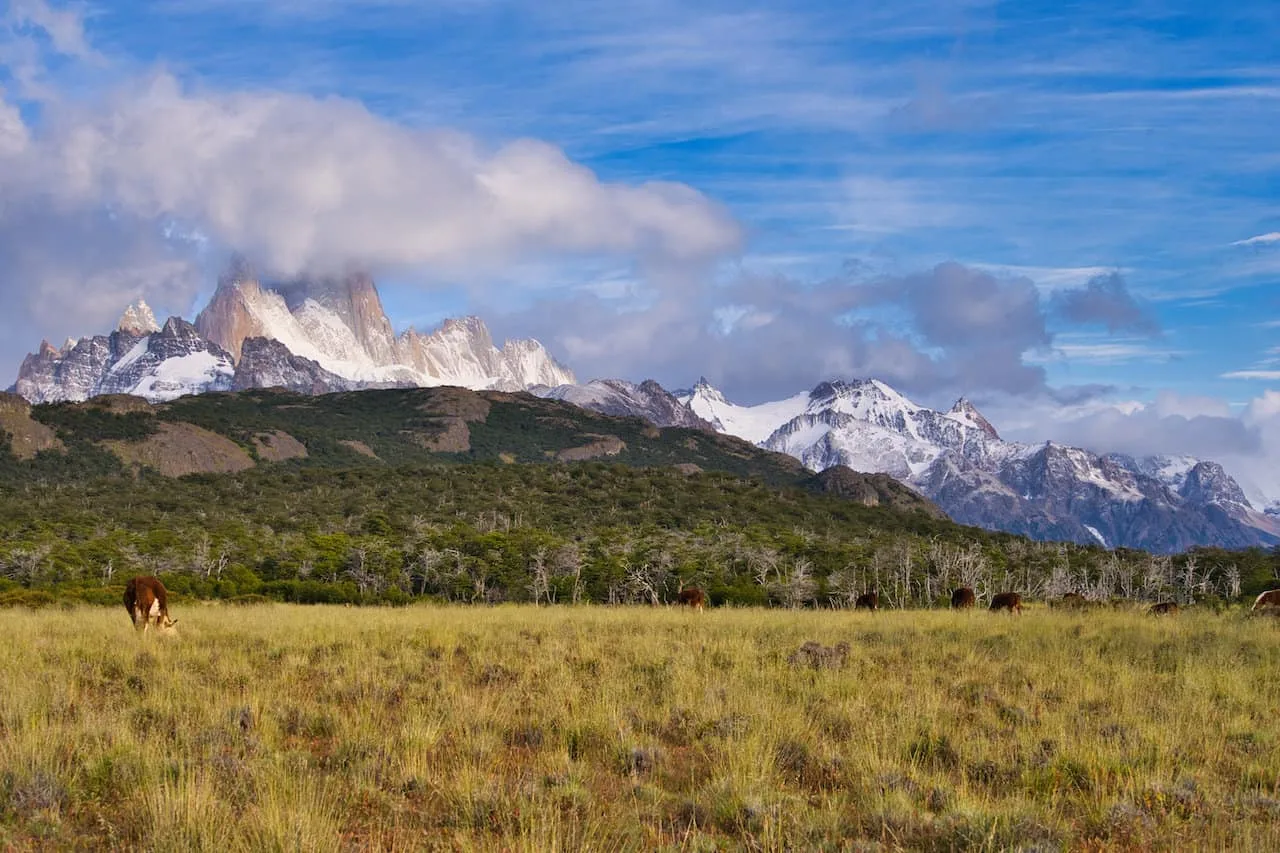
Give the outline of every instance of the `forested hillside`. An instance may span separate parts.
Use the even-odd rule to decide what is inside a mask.
[[[953,524],[899,483],[843,471],[812,478],[791,460],[734,439],[686,429],[659,430],[637,419],[609,417],[525,395],[419,388],[304,397],[274,392],[205,395],[154,407],[133,398],[102,398],[83,404],[4,408],[0,449],[0,596],[11,603],[49,601],[63,596],[114,602],[126,576],[155,572],[178,594],[228,598],[258,596],[300,601],[404,602],[423,595],[457,601],[671,601],[681,583],[703,585],[716,603],[841,606],[872,587],[892,606],[937,605],[957,583],[1051,597],[1075,589],[1100,599],[1115,596],[1216,600],[1249,594],[1272,583],[1278,560],[1267,551],[1201,551],[1172,558],[1074,545],[1045,544]]]

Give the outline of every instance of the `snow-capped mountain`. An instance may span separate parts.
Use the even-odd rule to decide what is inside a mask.
[[[298,393],[317,394],[358,389],[360,384],[327,371],[315,361],[294,355],[279,341],[261,337],[251,337],[243,340],[231,390],[244,390],[256,388],[280,388]]]
[[[411,329],[395,336],[372,281],[360,273],[343,278],[296,281],[265,287],[241,264],[221,279],[213,298],[192,324],[174,316],[161,327],[144,301],[128,307],[112,334],[69,341],[59,350],[46,342],[23,362],[13,390],[32,402],[77,401],[105,393],[135,394],[156,402],[209,391],[279,386],[312,394],[372,387],[459,385],[473,389],[521,390],[533,386],[573,385],[575,377],[534,340],[509,341],[499,350],[480,318],[447,319],[439,329],[426,335]]]
[[[583,385],[562,384],[555,387],[536,386],[529,389],[535,396],[561,400],[588,409],[609,415],[639,416],[660,427],[683,427],[712,431],[714,427],[687,407],[674,395],[650,379],[637,385],[623,380],[593,380]]]
[[[432,386],[450,384],[476,389],[521,390],[534,385],[572,384],[576,381],[571,371],[556,362],[539,342],[532,340],[509,341],[498,350],[482,320],[475,317],[446,320],[440,329],[425,335],[412,329],[395,336],[372,280],[359,273],[342,278],[310,279],[265,287],[242,265],[223,277],[209,305],[195,319],[201,334],[238,358],[245,338],[260,337],[278,341],[292,354],[315,362],[324,370],[360,385]]]
[[[692,390],[679,390],[674,393],[678,400],[701,418],[709,423],[718,431],[737,436],[759,444],[770,436],[777,427],[804,412],[809,402],[809,393],[802,393],[781,401],[766,403],[755,406],[742,406],[731,403],[703,377],[698,382]]]
[[[1216,463],[1188,457],[1132,457],[1098,454],[1052,442],[1035,445],[1006,441],[969,401],[962,398],[946,413],[917,405],[886,384],[875,380],[822,383],[806,394],[756,406],[737,406],[703,379],[693,389],[676,394],[685,405],[717,429],[794,456],[815,472],[841,464],[859,471],[891,474],[935,501],[956,521],[1048,539],[1061,539],[1175,552],[1196,545],[1244,546],[1280,542],[1278,519],[1253,509],[1238,484]]]
[[[28,355],[21,366],[14,391],[33,403],[75,401],[102,394],[131,394],[162,402],[187,394],[231,389],[235,368],[230,353],[203,338],[192,324],[174,316],[160,329],[144,302],[127,309],[117,329],[107,336],[86,337],[57,349],[45,342],[37,353]]]

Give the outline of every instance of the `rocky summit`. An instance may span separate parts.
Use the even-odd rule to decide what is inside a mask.
[[[1038,444],[1005,441],[971,402],[962,398],[945,413],[919,406],[881,381],[823,382],[808,393],[756,406],[735,406],[705,380],[677,396],[690,410],[712,423],[717,430],[752,440],[760,446],[792,455],[816,472],[842,465],[857,471],[888,473],[935,501],[954,521],[1046,539],[1173,552],[1199,545],[1237,547],[1280,543],[1280,527],[1276,518],[1254,509],[1237,483],[1218,463],[1187,457],[1102,455],[1050,441]]]
[[[451,319],[429,334],[410,329],[395,335],[372,279],[362,273],[263,284],[246,264],[237,263],[221,278],[214,295],[193,324],[174,316],[161,327],[144,301],[127,308],[113,333],[69,341],[58,349],[46,342],[23,362],[12,390],[33,403],[83,400],[102,394],[132,394],[156,402],[210,391],[274,387],[314,394],[365,388],[454,386],[511,391],[537,386],[573,385],[575,376],[534,340],[509,341],[499,349],[480,318]]]

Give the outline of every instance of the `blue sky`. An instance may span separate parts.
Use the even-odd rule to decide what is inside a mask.
[[[500,334],[537,335],[580,372],[682,384],[704,373],[741,399],[760,399],[840,373],[876,372],[935,405],[964,393],[1010,413],[1041,411],[1028,430],[1062,422],[1061,405],[1118,407],[1238,421],[1280,384],[1280,237],[1280,152],[1274,139],[1280,116],[1280,4],[1258,0],[1235,3],[696,3],[649,0],[628,4],[378,0],[159,0],[63,5],[11,0],[7,37],[0,28],[0,85],[38,143],[58,127],[95,126],[144,102],[148,121],[176,100],[187,117],[203,98],[231,123],[284,95],[300,97],[283,116],[323,136],[332,100],[353,103],[371,115],[370,133],[456,133],[487,153],[532,138],[591,174],[604,192],[668,181],[696,191],[696,201],[633,199],[615,230],[560,242],[531,227],[477,250],[440,253],[371,250],[394,322],[424,326],[461,311],[481,313]],[[216,275],[217,251],[206,251],[198,283],[171,271],[167,250],[148,245],[146,261],[182,286],[120,285],[187,314]],[[208,209],[160,210],[155,199],[175,197],[150,187],[144,220],[170,215],[223,249],[250,236],[208,225]],[[111,164],[108,205],[130,208],[124,168]],[[947,331],[936,312],[980,305],[1001,315],[999,323],[972,311]],[[936,272],[945,263],[993,277],[989,283]],[[103,331],[62,329],[46,319],[26,325],[51,335]],[[113,289],[103,287],[98,323],[111,323]],[[39,341],[0,351],[8,364]],[[315,259],[302,236],[289,258]],[[148,95],[159,76],[178,94]],[[76,291],[69,285],[43,297],[47,305]],[[588,201],[575,215],[607,219]]]

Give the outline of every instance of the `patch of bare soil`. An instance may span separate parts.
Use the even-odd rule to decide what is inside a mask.
[[[603,436],[593,436],[596,440],[582,446],[560,450],[555,457],[560,461],[582,461],[605,456],[616,456],[628,447],[626,443],[616,436],[605,435]]]
[[[465,389],[453,387],[431,388],[427,400],[418,407],[423,412],[445,418],[457,418],[467,423],[474,422],[483,422],[487,419],[490,409],[489,401],[475,392]]]
[[[114,440],[101,442],[102,446],[114,453],[127,465],[150,466],[166,476],[176,477],[196,473],[230,473],[245,470],[254,466],[254,461],[247,451],[228,438],[188,423],[162,423],[155,434],[141,441],[129,442]]]
[[[14,395],[0,392],[0,430],[9,433],[13,452],[18,459],[30,459],[42,450],[65,450],[64,446],[56,436],[53,429],[37,421],[30,417],[30,405],[24,398]]]
[[[470,450],[470,431],[467,423],[483,422],[487,419],[491,406],[490,401],[475,392],[465,389],[452,387],[430,388],[428,399],[418,406],[420,411],[439,417],[435,424],[441,430],[428,435],[415,432],[411,434],[411,439],[429,451],[462,453]]]
[[[253,443],[259,458],[264,461],[278,462],[296,458],[304,458],[309,455],[306,446],[292,436],[279,430],[268,433],[261,433],[254,436]]]
[[[410,434],[412,439],[419,445],[432,452],[451,452],[458,453],[470,451],[470,433],[466,421],[459,417],[444,418],[436,423],[442,428],[440,432],[429,435],[415,432]]]
[[[338,443],[362,455],[375,459],[380,459],[374,451],[364,442],[357,440],[340,440]]]

